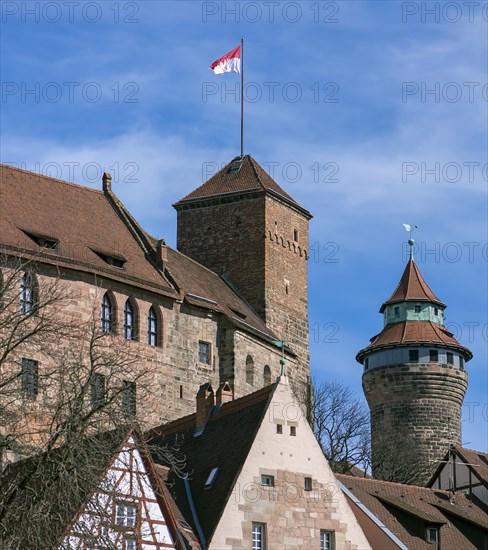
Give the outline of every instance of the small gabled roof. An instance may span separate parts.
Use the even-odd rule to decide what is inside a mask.
[[[440,530],[441,547],[448,549],[476,549],[473,539],[473,529],[477,530],[478,539],[484,535],[484,530],[488,529],[488,509],[479,501],[474,502],[459,492],[452,501],[448,492],[429,488],[337,474],[337,479],[392,533],[410,550],[428,550],[433,547],[425,538],[425,529],[427,525],[437,526]],[[358,514],[358,521],[362,525],[362,517]]]
[[[386,325],[381,332],[370,339],[370,345],[359,352],[356,357],[357,361],[361,363],[365,354],[376,350],[390,347],[419,345],[446,346],[462,352],[468,362],[473,356],[471,351],[460,344],[448,330],[444,326],[428,321],[404,321],[402,322]]]
[[[425,281],[418,267],[413,259],[410,259],[406,266],[400,281],[396,289],[387,301],[383,303],[380,309],[380,313],[383,313],[387,305],[400,302],[411,301],[417,301],[430,302],[446,308],[446,305],[437,298]]]
[[[189,485],[198,518],[198,526],[192,512],[184,480],[171,471],[168,479],[175,502],[197,534],[201,528],[207,545],[212,537],[246,459],[269,404],[277,384],[275,383],[251,394],[223,404],[218,410],[215,406],[201,435],[195,436],[196,413],[154,429],[147,433],[146,437],[151,449],[174,446],[179,448],[179,453],[186,460]],[[213,468],[218,468],[214,487],[205,488],[205,484]],[[161,462],[161,458],[155,452],[152,457],[156,463]]]
[[[443,462],[438,467],[430,480],[427,484],[431,488],[434,484],[441,471],[449,460],[452,452],[461,460],[472,473],[484,486],[488,488],[488,454],[483,452],[465,448],[460,446],[453,446],[446,454]]]
[[[279,198],[298,210],[309,219],[313,216],[295,201],[249,154],[242,158],[236,157],[202,185],[177,202],[173,206],[178,209],[186,204],[194,203],[230,195],[239,195],[250,192],[264,192]]]

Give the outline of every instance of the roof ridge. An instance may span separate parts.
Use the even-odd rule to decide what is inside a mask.
[[[52,182],[61,183],[79,189],[87,190],[103,195],[103,191],[95,188],[73,182],[68,181],[38,173],[33,171],[23,169],[18,167],[3,163],[0,163],[0,168],[4,168],[17,171],[22,173],[31,174],[36,177],[42,178]]]
[[[444,494],[448,496],[450,495],[449,491],[425,486],[407,484],[396,482],[381,480],[373,478],[360,477],[347,474],[334,474],[340,478],[346,478],[361,482],[376,483],[383,484],[389,486],[393,486],[398,487],[407,488],[407,490],[425,490],[429,492],[436,492]]]

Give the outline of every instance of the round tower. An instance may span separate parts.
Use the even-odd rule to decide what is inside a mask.
[[[359,352],[356,359],[364,368],[362,384],[370,408],[371,422],[372,465],[374,478],[406,483],[419,484],[426,483],[451,444],[461,445],[461,409],[468,382],[465,363],[472,358],[472,353],[458,342],[444,326],[444,313],[446,305],[437,298],[423,278],[412,255],[392,296],[379,308],[384,320],[384,329],[370,340],[370,345]]]

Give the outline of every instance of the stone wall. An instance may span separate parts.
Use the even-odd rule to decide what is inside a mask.
[[[144,374],[137,382],[137,415],[144,429],[195,412],[195,397],[201,384],[210,382],[216,389],[222,381],[229,381],[234,388],[236,396],[242,396],[264,386],[263,369],[266,364],[270,367],[272,383],[279,374],[281,351],[270,344],[265,344],[258,338],[239,330],[223,315],[201,308],[191,306],[143,289],[78,271],[64,270],[59,273],[51,266],[37,264],[37,276],[41,294],[46,286],[52,284],[68,296],[57,305],[57,315],[74,329],[92,321],[99,327],[102,296],[108,291],[113,304],[114,328],[110,343],[115,356],[125,355],[127,362],[135,362],[133,370],[124,373],[124,379],[135,380]],[[28,340],[8,359],[7,370],[12,373],[19,372],[22,358],[31,359],[39,362],[40,383],[37,398],[29,401],[23,400],[25,405],[26,422],[44,423],[49,421],[49,412],[43,405],[54,392],[53,384],[56,377],[52,376],[66,353],[78,353],[82,362],[81,341],[75,344],[61,341],[57,335],[51,335],[41,349]],[[124,339],[124,304],[130,297],[136,319],[137,340]],[[158,322],[158,346],[150,346],[147,340],[147,317],[151,306],[156,310]],[[199,340],[210,343],[211,360],[209,365],[199,362],[198,345]],[[254,370],[252,384],[246,380],[246,360],[249,355],[254,359]],[[20,380],[16,379],[12,384],[21,399]],[[12,307],[17,308],[19,303],[15,299]]]
[[[392,460],[400,450],[394,434],[407,440],[410,449],[409,460],[414,456],[420,466],[430,465],[433,472],[451,444],[459,445],[461,441],[461,409],[468,382],[467,373],[455,367],[429,363],[405,364],[376,368],[363,373],[363,388],[370,408],[371,416],[373,463],[377,464],[379,459]],[[396,460],[402,460],[403,456],[398,456]],[[423,481],[428,481],[426,476]]]

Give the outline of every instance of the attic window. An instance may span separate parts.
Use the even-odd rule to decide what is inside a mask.
[[[270,487],[274,487],[275,483],[274,482],[274,476],[270,475],[263,474],[262,476],[261,474],[261,485],[263,486]]]
[[[234,313],[235,313],[236,316],[241,319],[246,319],[246,315],[243,313],[231,307],[229,309]]]
[[[46,249],[52,250],[56,250],[59,244],[59,240],[54,238],[55,237],[50,237],[38,235],[24,231],[25,234],[29,237],[39,246]]]
[[[211,470],[211,471],[204,486],[205,489],[208,489],[212,487],[214,483],[220,468],[216,467]]]
[[[241,168],[243,161],[244,160],[239,160],[235,162],[228,168],[227,173],[239,172]]]
[[[290,436],[296,436],[296,426],[290,426]]]
[[[94,253],[101,258],[104,262],[113,267],[115,267],[119,269],[123,269],[126,261],[126,259],[121,257],[117,257],[109,254],[97,251],[92,249]]]
[[[437,527],[432,526],[427,528],[426,537],[427,542],[433,544],[438,544],[439,540],[439,528]]]
[[[304,480],[304,487],[305,491],[311,491],[312,489],[312,478],[310,477],[305,477]]]

